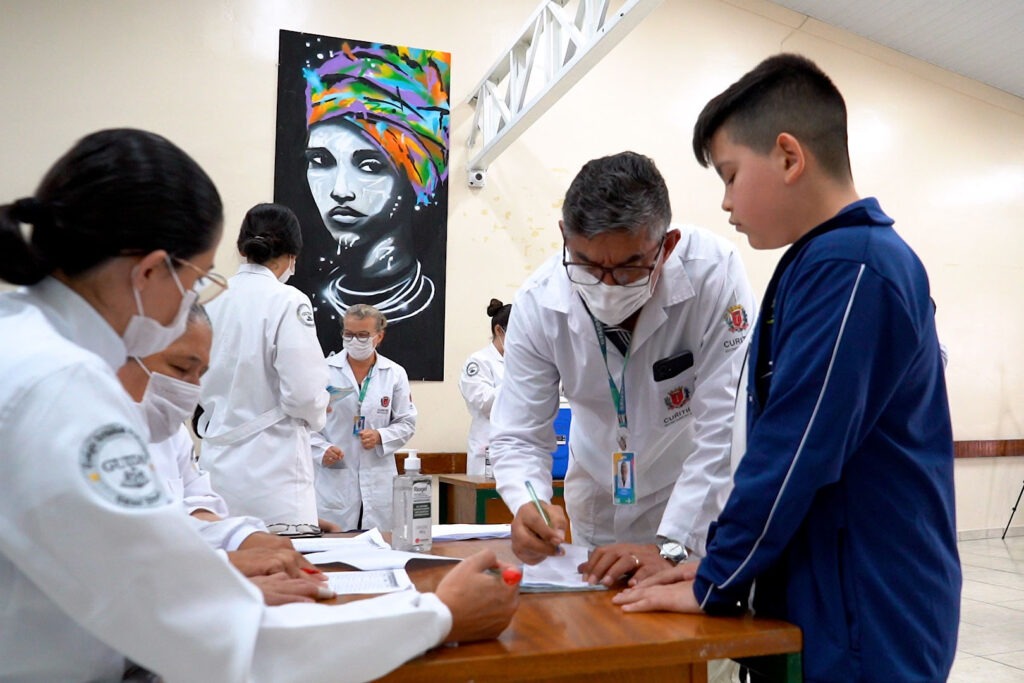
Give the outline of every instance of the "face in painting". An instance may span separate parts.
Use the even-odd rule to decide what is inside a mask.
[[[797,227],[785,219],[784,203],[787,186],[785,182],[786,160],[777,144],[768,154],[762,154],[745,145],[734,142],[725,128],[720,128],[712,138],[710,146],[711,160],[725,187],[721,208],[730,214],[729,222],[741,233],[747,236],[751,246],[756,249],[772,249],[790,244],[794,239],[790,233]]]
[[[331,121],[313,126],[310,130],[305,156],[307,160],[307,180],[309,188],[325,226],[337,240],[347,246],[353,246],[366,237],[365,228],[381,219],[387,220],[401,198],[395,196],[400,186],[396,172],[387,155],[359,133],[354,127],[342,122]]]

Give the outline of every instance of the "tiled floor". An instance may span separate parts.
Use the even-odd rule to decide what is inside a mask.
[[[1024,683],[1024,536],[1014,536],[1003,541],[998,538],[961,541],[959,546],[963,575],[962,607],[957,656],[949,679],[949,683]]]

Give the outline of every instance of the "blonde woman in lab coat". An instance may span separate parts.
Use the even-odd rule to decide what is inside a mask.
[[[378,309],[362,303],[347,308],[343,322],[343,350],[327,359],[330,376],[331,409],[324,429],[312,438],[312,454],[315,465],[317,503],[322,518],[340,526],[344,530],[375,527],[388,532],[391,528],[392,483],[397,471],[394,453],[414,435],[417,417],[405,368],[375,351],[384,336],[387,320]]]
[[[467,475],[484,475],[486,471],[486,454],[489,444],[490,420],[491,408],[504,377],[504,339],[512,306],[492,298],[487,308],[487,314],[490,318],[491,343],[471,355],[462,368],[459,387],[471,416],[467,455]]]
[[[204,439],[199,461],[233,514],[261,518],[270,531],[291,536],[319,533],[312,463],[309,459],[310,431],[323,428],[328,401],[326,364],[316,335],[309,297],[284,283],[294,272],[295,260],[303,245],[298,221],[289,208],[274,204],[261,204],[252,208],[244,218],[236,245],[245,261],[230,281],[230,291],[208,308],[215,331],[209,370],[203,381],[200,403],[204,411],[197,430]]]

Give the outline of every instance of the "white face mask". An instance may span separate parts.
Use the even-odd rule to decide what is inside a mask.
[[[361,361],[369,359],[375,351],[374,339],[372,336],[364,341],[356,338],[348,339],[343,339],[343,347],[350,357],[356,360]]]
[[[295,258],[291,259],[288,267],[278,278],[281,283],[286,283],[295,273]]]
[[[617,325],[641,308],[651,298],[653,291],[653,281],[646,286],[628,287],[608,284],[601,282],[591,285],[580,285],[572,282],[572,287],[582,298],[593,316],[601,322],[607,325]]]
[[[133,358],[148,375],[149,381],[143,396],[139,404],[143,412],[150,431],[150,441],[156,443],[167,439],[174,435],[186,421],[190,419],[199,401],[201,387],[160,373],[151,373],[139,358]]]
[[[172,262],[169,257],[165,257],[172,276],[182,297],[179,309],[173,321],[167,327],[145,315],[139,291],[132,286],[137,306],[137,313],[133,315],[122,337],[128,356],[143,357],[157,353],[166,348],[180,337],[186,329],[189,310],[198,298],[198,293],[194,291],[186,292],[177,276]]]

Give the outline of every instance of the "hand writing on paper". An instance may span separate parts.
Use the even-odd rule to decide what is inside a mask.
[[[560,545],[565,542],[565,530],[569,526],[563,510],[560,506],[540,502],[551,521],[550,527],[539,512],[536,505],[531,502],[521,506],[517,512],[512,524],[511,535],[513,553],[526,564],[537,564],[547,557],[560,554]]]
[[[587,582],[592,585],[599,583],[607,587],[611,586],[622,577],[627,576],[639,580],[673,567],[671,562],[661,557],[657,546],[652,544],[617,543],[597,548],[590,556],[587,562],[580,565],[579,572],[587,577]]]
[[[484,550],[464,559],[443,578],[436,590],[437,597],[447,605],[452,614],[452,627],[446,638],[446,642],[464,642],[495,638],[507,627],[518,606],[518,582],[505,581],[487,570],[495,570],[503,574],[515,566],[498,562],[492,551]]]
[[[322,573],[296,551],[278,548],[257,547],[228,552],[228,557],[233,566],[244,575],[250,577],[261,575],[268,575],[283,572],[294,578],[303,578],[307,580],[311,577],[327,580]]]

